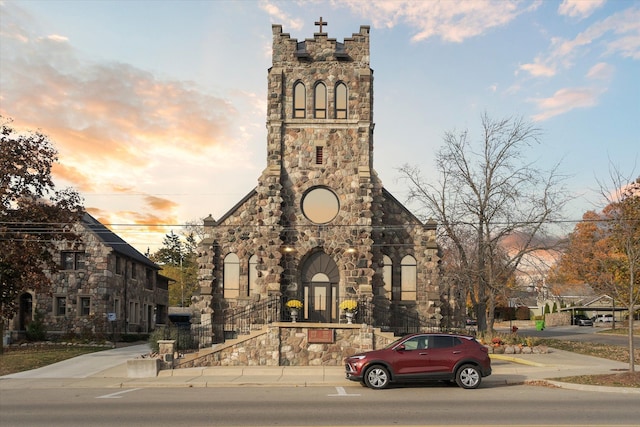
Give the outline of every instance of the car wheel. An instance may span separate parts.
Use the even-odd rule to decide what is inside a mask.
[[[464,365],[460,367],[456,373],[456,382],[459,387],[466,389],[473,389],[478,388],[481,382],[481,375],[477,367],[470,365]]]
[[[382,389],[386,388],[389,384],[390,380],[389,371],[382,366],[373,366],[366,371],[364,379],[367,386],[373,389]]]

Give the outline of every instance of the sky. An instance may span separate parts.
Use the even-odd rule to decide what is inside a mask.
[[[542,171],[560,164],[572,202],[565,213],[569,220],[579,220],[584,212],[598,206],[598,181],[607,181],[611,164],[624,173],[637,176],[640,147],[640,1],[622,0],[505,1],[471,0],[378,1],[374,0],[305,1],[182,1],[0,0],[0,115],[11,118],[17,129],[39,130],[49,136],[59,152],[59,163],[53,170],[56,187],[72,186],[83,196],[86,209],[141,252],[157,250],[167,232],[180,233],[187,222],[198,222],[209,214],[218,219],[252,190],[266,165],[266,128],[267,72],[271,64],[272,24],[278,24],[295,39],[312,38],[320,18],[327,22],[322,30],[340,42],[358,32],[361,24],[371,27],[371,67],[374,71],[374,167],[386,188],[401,202],[408,194],[397,170],[405,164],[418,167],[427,179],[437,180],[435,154],[442,146],[444,133],[466,129],[474,139],[480,138],[481,116],[523,118],[543,130],[541,143],[525,154]]]

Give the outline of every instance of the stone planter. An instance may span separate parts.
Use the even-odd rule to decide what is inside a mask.
[[[347,324],[353,324],[353,320],[355,315],[355,312],[350,311],[346,311],[345,314],[347,320]]]

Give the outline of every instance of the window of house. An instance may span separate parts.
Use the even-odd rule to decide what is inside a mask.
[[[301,82],[297,82],[294,86],[294,109],[293,118],[305,118],[306,114],[306,92],[304,84]]]
[[[152,270],[148,268],[146,268],[145,271],[145,285],[146,289],[153,289],[153,277]]]
[[[140,311],[140,306],[139,302],[134,301],[130,301],[129,304],[129,324],[138,324],[140,321],[140,316],[139,309]]]
[[[401,261],[401,300],[406,301],[416,301],[417,293],[416,294],[417,271],[417,266],[415,258],[410,255],[406,255]]]
[[[136,268],[136,264],[132,262],[131,265],[131,278],[135,278],[134,279],[137,277]]]
[[[91,313],[91,298],[89,297],[79,297],[79,315],[82,316],[89,316]]]
[[[347,119],[347,86],[343,83],[337,83],[335,90],[335,119]]]
[[[223,294],[224,298],[237,298],[239,295],[240,271],[240,264],[238,256],[234,253],[230,253],[224,258],[223,281]]]
[[[327,92],[326,87],[323,83],[319,83],[315,86],[314,97],[314,117],[320,119],[327,118]]]
[[[54,310],[55,316],[65,316],[66,314],[66,296],[56,296],[55,298],[54,305],[55,303]]]
[[[61,254],[61,268],[65,270],[77,270],[85,268],[85,252],[69,251],[62,251]]]
[[[316,150],[315,163],[319,165],[322,165],[323,163],[323,147],[321,146],[316,146]]]
[[[122,275],[122,258],[118,256],[116,256],[116,267],[115,265],[116,274],[120,275],[121,273]]]
[[[258,275],[257,264],[258,257],[254,254],[249,258],[248,279],[248,289],[247,296],[251,296],[249,295],[254,294],[260,293],[257,287],[257,279]]]

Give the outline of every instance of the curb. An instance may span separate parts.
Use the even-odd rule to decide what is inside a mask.
[[[565,389],[583,391],[612,393],[635,394],[640,394],[640,388],[622,387],[599,386],[593,385],[587,385],[563,382],[551,380],[529,380],[524,383],[530,385],[537,385],[550,386]]]
[[[549,365],[544,364],[516,357],[503,355],[504,354],[490,354],[491,359],[507,361],[520,364],[537,367],[548,367]]]

